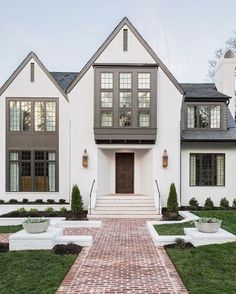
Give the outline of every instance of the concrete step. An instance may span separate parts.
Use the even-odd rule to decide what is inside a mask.
[[[97,196],[97,200],[132,200],[130,201],[135,200],[153,200],[153,196],[137,195],[121,195],[123,196],[119,195],[100,195],[102,196]]]
[[[88,218],[91,219],[109,218],[141,218],[150,219],[161,220],[162,216],[158,214],[151,214],[147,215],[141,214],[140,215],[136,214],[95,214],[97,215],[91,214],[93,215],[88,214]]]
[[[156,210],[152,209],[153,210],[124,210],[96,210],[96,209],[90,214],[96,215],[100,214],[100,215],[104,214],[105,215],[119,214],[124,215],[134,214],[141,215],[157,214]]]
[[[126,213],[128,211],[134,211],[132,212],[141,211],[155,211],[155,207],[154,205],[148,206],[144,205],[146,206],[100,206],[96,205],[95,210],[96,211],[123,211],[121,212]]]
[[[96,207],[155,207],[154,202],[147,202],[149,203],[145,202],[138,203],[134,202],[136,203],[124,202],[120,203],[108,202],[109,203],[105,202],[98,202],[98,200],[96,203]]]

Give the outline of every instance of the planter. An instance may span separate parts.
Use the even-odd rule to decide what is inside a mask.
[[[30,222],[26,220],[26,221],[23,222],[22,225],[26,232],[32,234],[41,233],[46,232],[50,224],[50,222],[49,220],[45,220],[36,222]]]
[[[221,223],[222,221],[218,219],[198,219],[200,220],[196,220],[194,223],[196,227],[199,232],[208,233],[213,233],[217,232],[221,225]]]

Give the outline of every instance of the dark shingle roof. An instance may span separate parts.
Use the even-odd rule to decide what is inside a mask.
[[[223,141],[236,141],[236,125],[233,118],[231,113],[229,109],[228,111],[228,129],[226,130],[183,130],[181,136],[182,141],[210,141],[218,142]]]
[[[181,83],[181,85],[183,88],[185,92],[185,98],[195,99],[194,98],[202,99],[206,98],[205,99],[209,98],[211,99],[218,98],[228,100],[230,97],[220,92],[218,92],[215,86],[215,84],[211,83]]]
[[[64,90],[66,90],[73,80],[77,77],[79,73],[77,72],[50,72],[53,77],[61,87]]]

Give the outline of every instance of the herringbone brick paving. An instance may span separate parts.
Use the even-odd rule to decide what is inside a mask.
[[[182,294],[188,293],[165,251],[162,247],[156,247],[153,242],[146,227],[146,220],[142,219],[105,219],[103,223],[102,227],[97,234],[94,243],[91,248],[84,248],[78,257],[59,288],[56,294],[77,293],[85,294],[89,293],[139,293],[144,294],[148,293],[163,294],[171,294],[175,293]]]

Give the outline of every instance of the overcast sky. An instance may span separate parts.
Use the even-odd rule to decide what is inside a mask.
[[[230,37],[236,29],[236,0],[96,0],[0,0],[0,85],[4,82],[30,51],[34,51],[45,65],[49,71],[79,71],[123,17],[127,16],[157,54],[180,82],[205,82],[208,66],[208,61],[213,55],[215,50],[224,45],[226,39]]]

